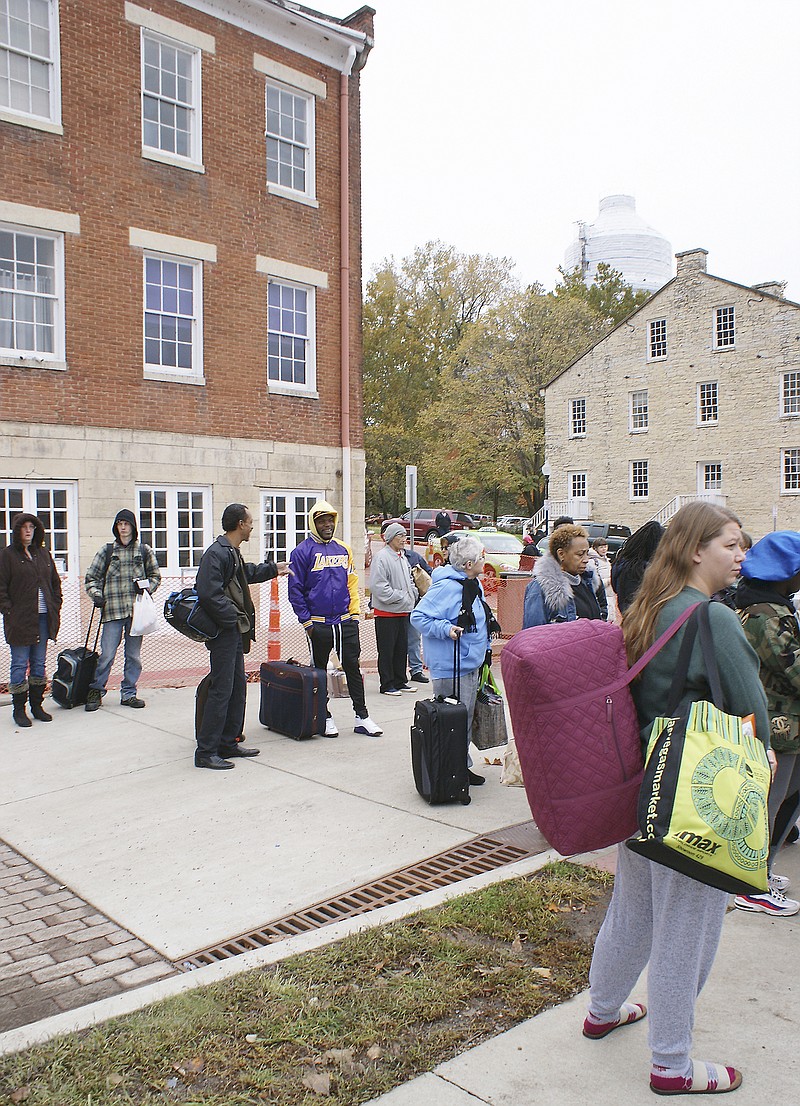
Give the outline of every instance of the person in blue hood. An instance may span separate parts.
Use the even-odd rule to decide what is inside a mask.
[[[485,552],[477,537],[466,536],[450,547],[449,562],[433,571],[430,588],[411,613],[411,623],[422,633],[424,653],[430,671],[433,696],[450,696],[453,690],[454,674],[454,641],[458,643],[461,668],[460,700],[468,706],[467,735],[469,742],[477,694],[479,674],[489,646],[490,625],[479,577],[484,568]],[[469,771],[469,781],[472,786],[483,784],[484,778]]]
[[[360,641],[358,622],[360,611],[358,580],[351,549],[334,538],[339,512],[329,503],[321,499],[310,507],[308,518],[310,535],[294,549],[289,560],[293,575],[289,577],[288,596],[293,609],[309,638],[314,666],[325,670],[332,649],[336,650],[346,677],[348,690],[356,716],[354,732],[377,738],[383,732],[370,718],[366,705],[363,680],[359,665]],[[336,724],[328,710],[324,736],[334,738],[338,736]]]

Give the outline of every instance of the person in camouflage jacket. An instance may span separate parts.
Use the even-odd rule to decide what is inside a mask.
[[[770,740],[777,757],[778,767],[769,792],[769,820],[772,833],[778,810],[786,798],[800,790],[800,644],[800,621],[791,597],[800,589],[800,534],[793,531],[777,531],[764,536],[748,553],[740,571],[742,578],[736,591],[736,602],[747,638],[759,658],[761,680],[767,696],[771,727]],[[781,833],[774,835],[769,858],[769,868],[800,814],[800,799]]]
[[[95,606],[102,611],[101,655],[88,694],[85,710],[91,712],[100,708],[109,675],[119,646],[124,637],[124,668],[120,693],[122,706],[144,708],[145,702],[137,696],[137,685],[141,672],[141,637],[129,635],[135,597],[144,590],[153,594],[161,583],[160,569],[153,549],[138,541],[138,529],[134,513],[124,508],[117,513],[112,528],[115,541],[98,549],[85,577],[85,590]]]

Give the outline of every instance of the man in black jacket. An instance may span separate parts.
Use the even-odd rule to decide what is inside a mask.
[[[257,756],[259,751],[236,743],[243,727],[246,702],[246,681],[244,658],[255,638],[255,617],[249,584],[262,582],[291,571],[285,562],[266,562],[256,565],[244,562],[240,550],[241,543],[248,541],[253,529],[252,515],[246,505],[235,503],[226,507],[222,517],[223,533],[204,553],[199,566],[195,584],[200,604],[219,628],[218,635],[206,643],[210,653],[211,681],[202,721],[197,734],[195,767],[222,770],[235,767],[227,758]]]

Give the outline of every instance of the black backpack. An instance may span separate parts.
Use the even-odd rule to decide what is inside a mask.
[[[221,630],[200,604],[195,586],[193,585],[178,591],[172,592],[164,602],[164,618],[170,626],[188,638],[198,642],[206,642],[217,637]]]

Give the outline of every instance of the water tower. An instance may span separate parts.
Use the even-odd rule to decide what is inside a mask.
[[[578,223],[578,235],[565,253],[565,269],[570,271],[579,266],[588,285],[594,281],[599,263],[604,262],[621,273],[626,283],[636,290],[655,291],[672,278],[672,247],[665,237],[643,221],[636,213],[634,197],[626,195],[611,195],[600,200],[598,217],[593,224]]]

